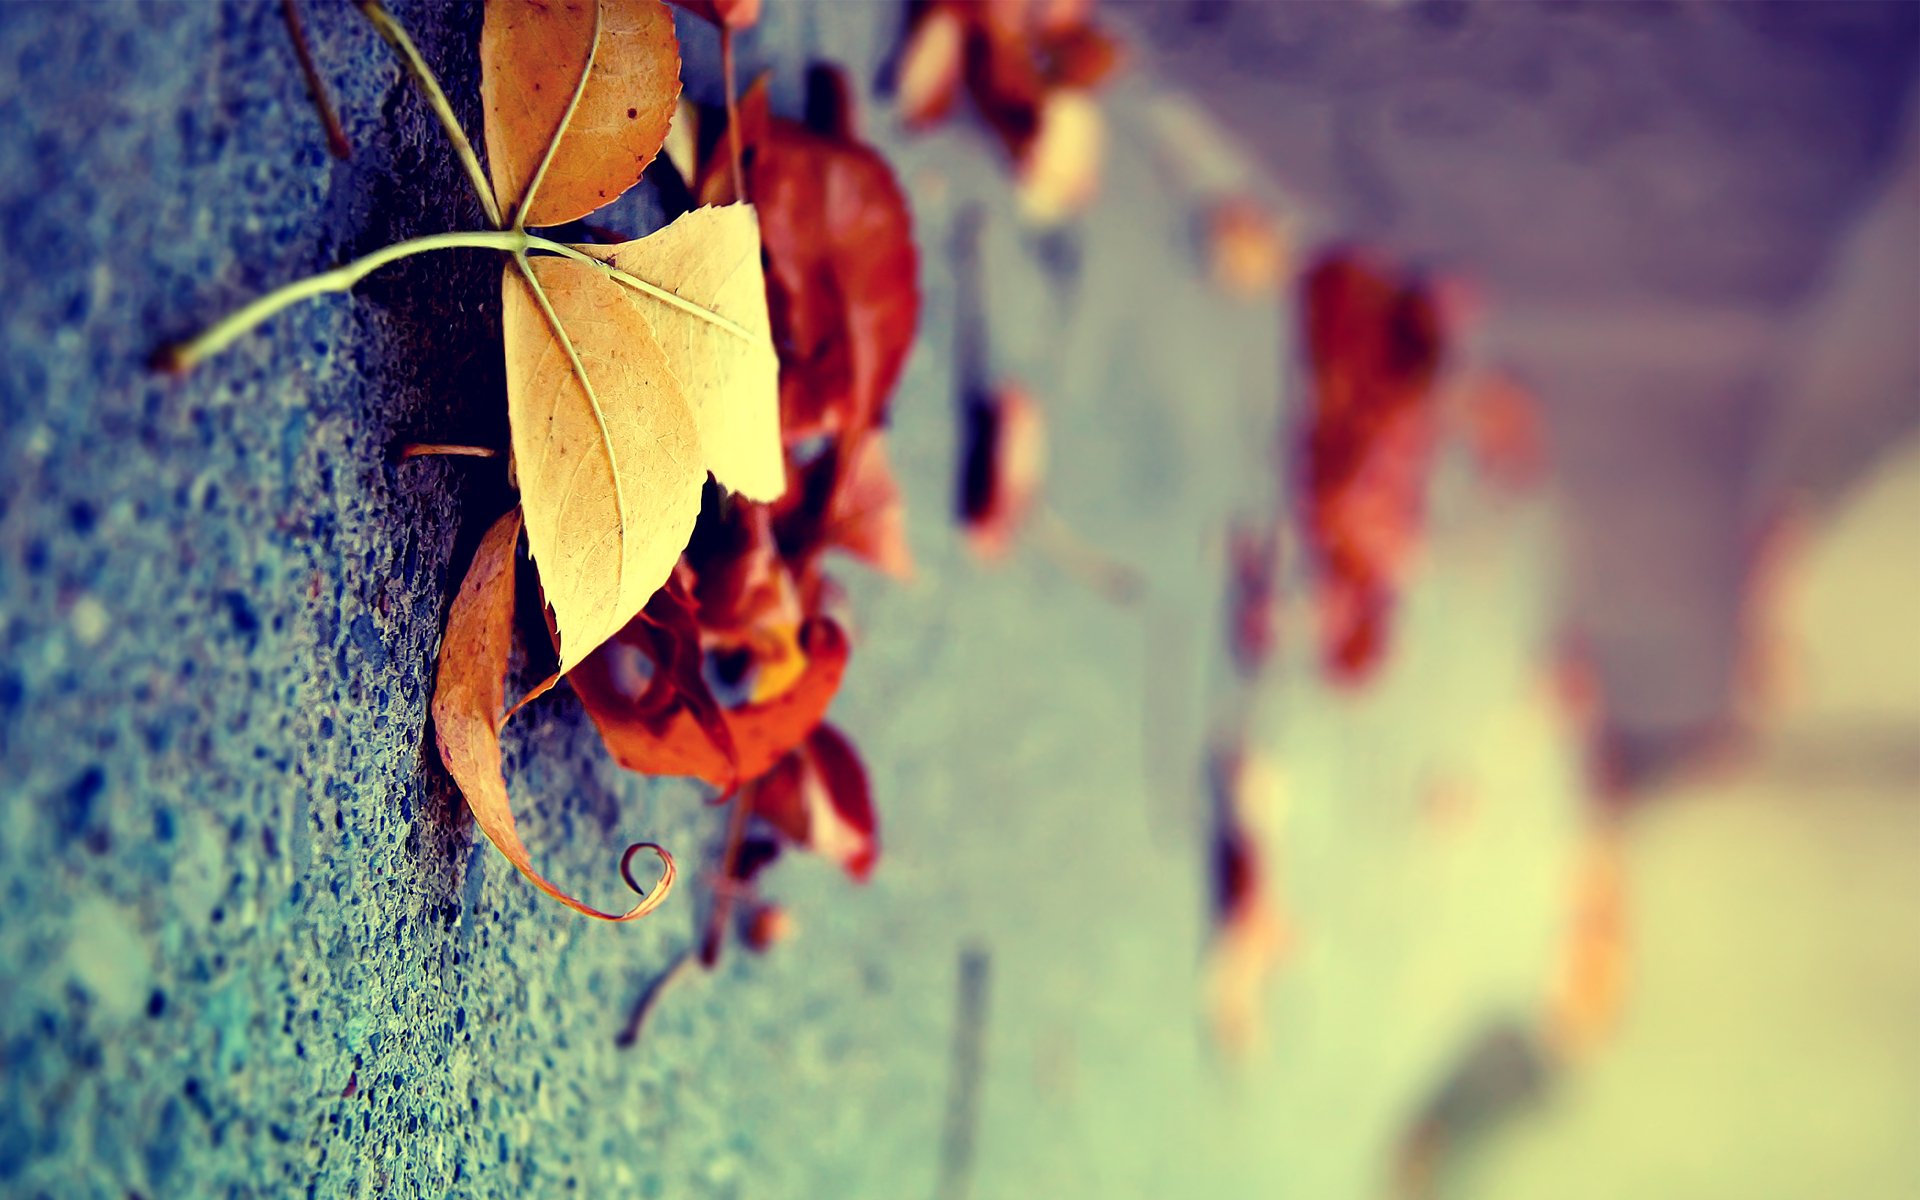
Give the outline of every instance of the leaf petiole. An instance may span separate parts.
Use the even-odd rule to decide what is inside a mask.
[[[490,458],[500,457],[502,452],[496,448],[464,444],[415,442],[404,444],[399,451],[399,458],[404,461],[419,457],[440,456]]]
[[[497,229],[504,224],[498,202],[473,147],[436,78],[406,31],[378,0],[358,0],[361,10],[379,33],[394,49],[422,92],[424,98],[447,134],[456,153],[467,173],[489,223]]]
[[[524,252],[531,238],[519,231],[473,231],[429,235],[389,245],[344,265],[283,286],[242,307],[191,340],[164,350],[155,362],[162,368],[179,374],[220,351],[262,322],[295,303],[327,294],[348,291],[371,272],[406,257],[443,249],[466,248],[496,249],[511,253]]]
[[[543,156],[530,179],[513,215],[512,225],[515,229],[525,227],[527,214],[565,135],[587,86],[599,48],[603,14],[601,7],[596,0],[592,33],[587,60],[583,65],[559,124],[548,142]]]
[[[281,287],[239,309],[189,341],[165,349],[154,359],[157,368],[180,374],[222,350],[261,323],[295,303],[329,294],[347,292],[373,271],[407,257],[442,250],[472,248],[496,250],[520,256],[532,251],[557,255],[603,272],[617,283],[683,311],[741,338],[755,340],[755,334],[729,319],[569,245],[518,230],[458,231],[424,236],[392,244],[346,264]]]

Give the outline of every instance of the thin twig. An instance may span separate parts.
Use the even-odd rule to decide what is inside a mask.
[[[490,225],[498,229],[503,223],[499,205],[487,176],[443,89],[406,31],[378,0],[359,0],[360,8],[383,38],[393,47],[449,138],[465,170]]]
[[[733,34],[729,26],[722,22],[719,32],[729,147],[733,198],[735,202],[744,202],[748,199],[744,181],[743,154],[739,127]]]
[[[330,152],[336,159],[351,160],[352,146],[342,126],[312,54],[296,0],[282,0],[282,12],[307,88],[321,120]]]
[[[1065,573],[1081,582],[1116,605],[1127,606],[1139,600],[1146,590],[1145,580],[1138,570],[1114,558],[1085,540],[1050,507],[1043,507],[1033,515],[1029,533],[1030,543]]]
[[[987,950],[971,945],[960,952],[952,1060],[937,1196],[944,1200],[962,1200],[968,1191],[974,1154],[978,1116],[978,1096],[984,1051],[990,960]]]
[[[699,953],[700,964],[709,971],[717,965],[731,915],[734,900],[740,889],[734,886],[738,858],[753,800],[753,786],[749,784],[734,797],[720,862],[719,883],[714,889],[712,905]]]
[[[637,999],[626,1024],[616,1036],[615,1046],[623,1049],[631,1047],[638,1041],[648,1017],[670,987],[687,973],[696,958],[691,951],[683,951],[664,971],[650,982]]]
[[[399,458],[405,460],[419,457],[436,456],[492,458],[500,456],[501,451],[491,447],[461,444],[418,442],[404,443],[399,449]]]

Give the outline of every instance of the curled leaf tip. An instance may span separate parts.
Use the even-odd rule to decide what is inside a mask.
[[[627,847],[622,857],[620,870],[624,883],[646,902],[627,914],[628,919],[643,915],[665,900],[677,879],[677,867],[671,853],[658,843],[638,842]],[[652,892],[641,886],[632,873],[631,862],[640,851],[652,851],[660,861],[662,869],[658,882]]]
[[[674,859],[663,847],[645,841],[628,847],[621,861],[622,879],[643,899],[624,913],[606,913],[587,905],[550,882],[533,866],[530,853],[518,833],[502,770],[499,715],[505,706],[505,677],[511,650],[516,552],[522,521],[517,507],[501,517],[483,537],[449,615],[437,673],[432,709],[441,758],[464,796],[479,828],[521,874],[551,898],[586,916],[611,921],[631,921],[651,913],[670,895],[675,875]],[[662,860],[662,876],[650,893],[634,880],[630,863],[640,850],[651,850]]]

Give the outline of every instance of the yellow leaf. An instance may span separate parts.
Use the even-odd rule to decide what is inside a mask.
[[[652,236],[618,245],[576,247],[640,278],[661,282],[668,291],[720,320],[702,319],[653,297],[639,299],[696,420],[707,466],[721,484],[758,502],[775,500],[785,489],[785,470],[778,428],[778,358],[773,346],[761,260],[761,240],[757,217],[751,205],[738,204],[692,210]]]
[[[679,94],[679,50],[670,11],[658,0],[600,0],[597,9],[593,0],[489,0],[481,38],[482,88],[486,146],[494,189],[503,213],[511,226],[548,226],[578,219],[612,201],[636,183],[666,136]],[[596,10],[600,27],[595,48]],[[592,64],[582,88],[581,75]]]
[[[653,891],[632,909],[620,915],[596,910],[556,887],[532,867],[529,851],[518,836],[503,776],[499,730],[504,704],[504,681],[510,652],[514,598],[513,567],[522,520],[518,508],[501,517],[484,535],[451,610],[439,660],[432,709],[441,757],[466,799],[482,831],[522,874],[547,895],[585,915],[612,921],[634,920],[654,910],[668,896],[675,878],[675,864],[665,849],[647,842],[628,847],[620,868],[630,887],[640,892],[630,873],[631,858],[641,850],[652,850],[663,862],[663,875]]]
[[[1104,120],[1096,101],[1085,91],[1062,88],[1048,94],[1039,111],[1039,128],[1021,163],[1018,192],[1022,211],[1040,225],[1056,225],[1088,207],[1098,189],[1105,137]]]
[[[568,259],[540,258],[507,269],[503,287],[503,331],[513,449],[532,553],[559,631],[561,671],[569,670],[633,618],[667,577],[691,534],[707,472],[754,499],[773,500],[785,489],[778,423],[778,366],[770,339],[756,223],[746,206],[692,212],[651,237],[613,247],[580,247],[612,259],[628,280]],[[648,280],[679,280],[671,289]]]

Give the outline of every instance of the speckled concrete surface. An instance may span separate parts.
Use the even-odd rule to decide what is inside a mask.
[[[0,7],[0,282],[0,964],[0,1193],[28,1196],[900,1196],[933,1189],[947,1088],[957,951],[979,944],[992,958],[975,1196],[1366,1194],[1378,1183],[1395,1130],[1436,1069],[1486,1016],[1532,1004],[1561,915],[1557,873],[1577,805],[1565,733],[1541,721],[1536,665],[1550,636],[1551,525],[1542,509],[1497,507],[1455,462],[1441,472],[1433,551],[1393,669],[1364,704],[1335,703],[1296,656],[1258,719],[1296,784],[1284,870],[1303,945],[1273,998],[1271,1044],[1240,1070],[1223,1070],[1197,1017],[1207,890],[1198,755],[1227,678],[1218,658],[1219,533],[1230,510],[1268,503],[1281,311],[1229,304],[1196,278],[1193,196],[1166,170],[1149,78],[1119,88],[1106,202],[1071,232],[1041,239],[1021,229],[992,147],[967,126],[910,141],[877,109],[866,123],[912,191],[926,260],[924,333],[895,406],[919,580],[893,587],[848,569],[862,637],[835,716],[867,754],[887,850],[873,884],[855,889],[819,862],[787,862],[772,884],[803,926],[794,943],[672,992],[633,1051],[613,1048],[630,1001],[693,937],[696,888],[637,928],[591,925],[539,899],[471,829],[425,735],[428,675],[460,563],[508,494],[486,464],[392,461],[401,440],[501,437],[494,262],[480,253],[411,260],[347,297],[302,306],[179,382],[147,373],[147,354],[267,288],[402,237],[479,223],[439,134],[376,38],[348,8],[310,4],[309,27],[358,154],[328,160],[274,5]],[[984,571],[951,530],[953,281],[945,249],[956,213],[983,205],[995,364],[1042,394],[1053,434],[1049,503],[1081,536],[1145,573],[1148,601],[1117,609],[1035,552]],[[529,845],[552,875],[610,903],[618,848],[644,835],[699,863],[720,832],[694,787],[619,773],[564,689],[516,720],[508,765]],[[799,63],[825,53],[870,80],[895,35],[891,7],[774,5],[746,52],[793,93]],[[471,126],[476,119],[475,4],[396,5]],[[1482,798],[1467,832],[1444,833],[1418,815],[1435,773],[1470,777]],[[715,95],[712,37],[687,28],[689,88]],[[1174,676],[1150,675],[1149,640],[1188,648]],[[1145,729],[1149,683],[1172,691],[1174,723]],[[1516,737],[1531,750],[1517,760],[1476,750]],[[653,216],[642,196],[621,217],[641,229]],[[1147,748],[1173,767],[1149,782]]]

